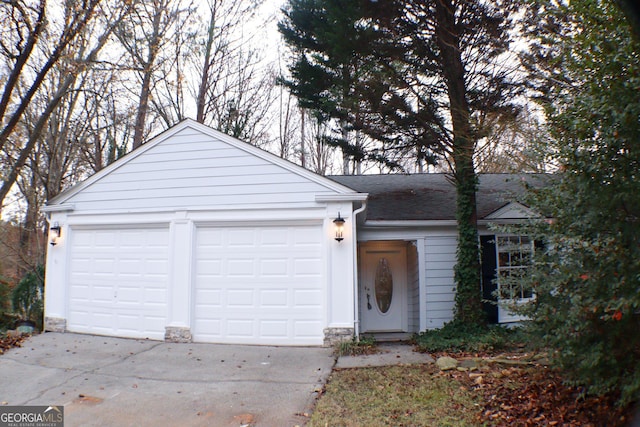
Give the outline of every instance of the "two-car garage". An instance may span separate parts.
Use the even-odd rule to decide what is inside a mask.
[[[170,303],[169,286],[186,286],[191,288],[190,320],[193,340],[201,342],[269,344],[307,344],[321,342],[323,331],[324,285],[321,224],[291,225],[264,225],[256,226],[195,226],[192,248],[192,283],[171,283],[170,227],[125,227],[77,228],[71,233],[67,329],[71,331],[138,338],[163,339]]]
[[[45,277],[45,330],[176,341],[278,345],[323,345],[353,334],[355,314],[355,242],[351,214],[368,196],[187,118],[103,169],[51,199],[44,208],[51,230]],[[346,222],[341,239],[336,239],[334,221],[338,216]]]

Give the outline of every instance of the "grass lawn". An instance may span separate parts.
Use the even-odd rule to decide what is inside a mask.
[[[378,426],[382,425],[399,426],[472,426],[478,423],[473,421],[480,410],[478,399],[479,395],[439,372],[438,368],[431,364],[423,365],[337,370],[331,375],[324,394],[318,402],[308,426]]]
[[[560,372],[547,364],[539,355],[519,351],[502,353],[484,353],[480,357],[466,353],[448,353],[459,360],[475,361],[473,371],[453,370],[442,372],[433,364],[394,366],[335,370],[330,377],[323,395],[319,398],[308,425],[313,427],[338,426],[498,426],[601,426],[618,427],[627,426],[632,416],[633,406],[622,408],[616,406],[616,396],[584,396],[580,387],[573,387],[564,383]]]

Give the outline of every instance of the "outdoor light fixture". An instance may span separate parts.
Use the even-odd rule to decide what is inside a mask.
[[[58,222],[54,222],[50,229],[53,233],[51,242],[49,243],[53,246],[55,246],[58,242],[58,240],[61,236],[61,227]]]
[[[343,234],[345,219],[341,218],[340,213],[338,213],[338,217],[332,222],[335,224],[335,240],[339,242],[340,242],[344,239]]]

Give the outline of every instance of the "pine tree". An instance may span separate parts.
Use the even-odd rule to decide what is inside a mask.
[[[313,108],[330,118],[339,120],[377,140],[383,145],[380,153],[411,149],[420,160],[448,162],[457,189],[458,261],[455,269],[456,285],[456,319],[466,324],[482,323],[480,276],[476,205],[477,177],[474,164],[474,155],[477,142],[492,130],[486,125],[488,116],[512,116],[518,111],[512,102],[519,88],[513,81],[512,65],[505,59],[509,44],[511,2],[435,0],[431,1],[309,0],[290,0],[285,11],[286,19],[279,25],[283,36],[294,52],[295,60],[290,69],[292,78],[287,84],[305,106]]]

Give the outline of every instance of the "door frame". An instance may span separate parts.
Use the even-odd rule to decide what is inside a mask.
[[[357,250],[358,256],[358,260],[357,264],[358,268],[358,320],[360,324],[360,333],[368,334],[387,333],[407,333],[409,330],[409,323],[408,318],[409,314],[408,281],[409,274],[408,267],[407,246],[409,242],[402,240],[379,240],[375,241],[358,242],[358,246]],[[402,251],[404,275],[404,282],[400,284],[400,311],[401,325],[400,329],[396,329],[373,331],[364,331],[363,313],[366,309],[367,301],[363,280],[364,275],[363,271],[364,265],[364,251],[373,249],[383,251],[387,250],[391,251],[398,250]]]

